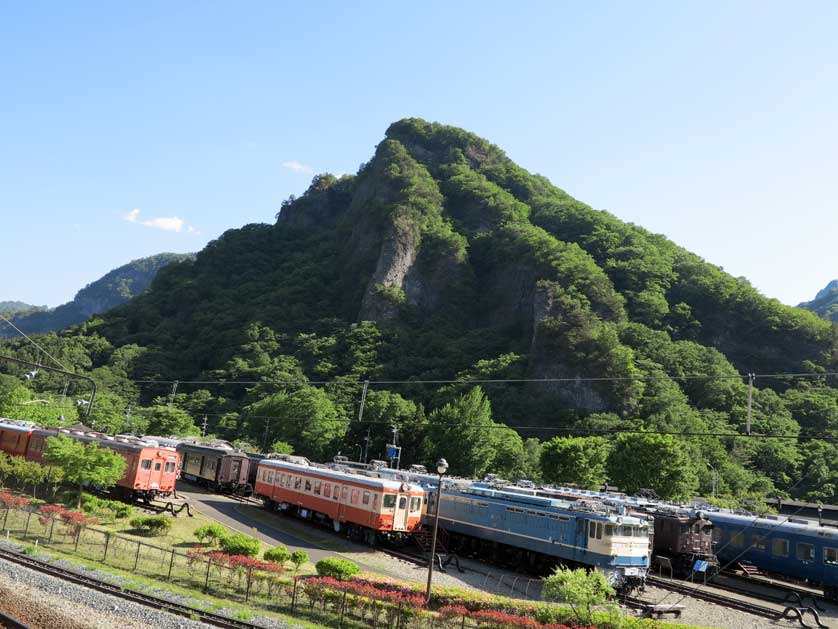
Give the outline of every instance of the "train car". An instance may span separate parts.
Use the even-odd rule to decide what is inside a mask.
[[[831,527],[820,526],[814,521],[783,516],[767,516],[761,517],[712,511],[709,516],[713,523],[716,552],[724,567],[738,562],[749,563],[763,571],[791,577],[821,586],[827,599],[838,602],[838,530]]]
[[[705,572],[712,573],[718,571],[718,562],[713,545],[713,526],[705,511],[696,509],[614,492],[604,492],[559,486],[540,486],[533,494],[558,497],[565,499],[590,499],[597,500],[625,509],[634,514],[641,514],[655,518],[652,537],[652,554],[655,559],[667,558],[675,576],[686,577],[691,574],[698,561],[704,562],[702,567]]]
[[[283,459],[264,459],[258,465],[255,493],[264,500],[267,507],[287,511],[293,511],[303,518],[314,518],[331,524],[336,532],[345,531],[350,537],[374,543],[379,536],[389,539],[404,539],[420,527],[424,503],[425,492],[419,485],[367,476],[356,471],[312,464],[302,457],[287,457]]]
[[[255,487],[258,468],[258,464],[263,460],[270,457],[269,455],[257,453],[248,453],[247,456],[249,460],[248,475],[248,482],[251,487]]]
[[[251,487],[248,482],[250,461],[247,454],[226,442],[218,440],[213,441],[183,440],[176,446],[182,457],[181,478],[206,486],[214,490],[241,494],[250,493]]]
[[[439,510],[439,525],[449,533],[449,550],[464,554],[476,555],[518,567],[526,566],[542,572],[558,563],[593,567],[604,573],[617,590],[628,592],[643,585],[650,561],[650,518],[620,513],[601,502],[589,501],[568,501],[494,489],[480,483],[443,481]],[[438,488],[434,486],[428,489],[428,521],[435,511]]]
[[[26,458],[46,464],[44,457],[47,438],[62,435],[87,444],[94,443],[101,447],[113,450],[122,455],[126,461],[126,469],[124,475],[115,485],[115,492],[128,499],[138,499],[148,501],[160,496],[168,496],[174,492],[179,462],[179,454],[174,448],[162,446],[154,440],[143,439],[128,435],[111,436],[96,432],[70,429],[48,428],[39,428],[32,431]]]
[[[34,422],[4,418],[0,418],[0,450],[11,456],[25,456],[28,448],[30,439],[33,431],[37,426]]]

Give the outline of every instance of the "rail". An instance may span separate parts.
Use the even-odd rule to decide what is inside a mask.
[[[166,599],[124,589],[118,586],[71,571],[33,558],[19,553],[0,548],[0,558],[54,577],[58,578],[139,604],[183,617],[201,621],[208,624],[226,629],[255,629],[259,625],[230,618],[200,609],[172,602]]]

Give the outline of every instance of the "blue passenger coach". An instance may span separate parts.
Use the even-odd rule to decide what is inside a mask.
[[[765,571],[793,577],[821,585],[827,598],[838,601],[838,528],[819,526],[816,521],[778,516],[759,517],[719,512],[713,512],[708,514],[713,523],[717,554],[722,564],[740,561],[748,562]]]
[[[530,564],[559,562],[594,567],[604,573],[616,588],[624,590],[642,586],[649,565],[650,547],[650,519],[620,514],[600,502],[588,501],[572,502],[493,489],[480,483],[456,483],[444,483],[440,508],[440,524],[451,536],[453,549],[463,553],[486,554],[488,550],[496,560],[502,554]],[[427,488],[429,497],[428,518],[435,510],[436,490],[434,486]]]

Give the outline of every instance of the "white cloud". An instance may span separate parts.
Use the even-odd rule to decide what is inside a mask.
[[[200,232],[190,225],[187,225],[185,221],[177,216],[167,217],[156,217],[144,220],[140,219],[140,208],[135,208],[123,215],[123,219],[128,222],[139,224],[144,226],[167,231],[181,233],[186,227],[186,232],[192,234],[199,234]]]
[[[289,169],[299,173],[313,174],[314,171],[312,167],[294,160],[290,161],[282,162],[282,166]]]

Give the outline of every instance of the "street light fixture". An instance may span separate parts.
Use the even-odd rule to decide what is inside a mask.
[[[447,462],[444,458],[440,458],[436,464],[436,471],[439,477],[436,497],[435,510],[430,553],[428,564],[428,575],[425,601],[427,605],[430,600],[433,570],[435,555],[438,526],[442,487],[442,478],[447,472],[449,467]]]

